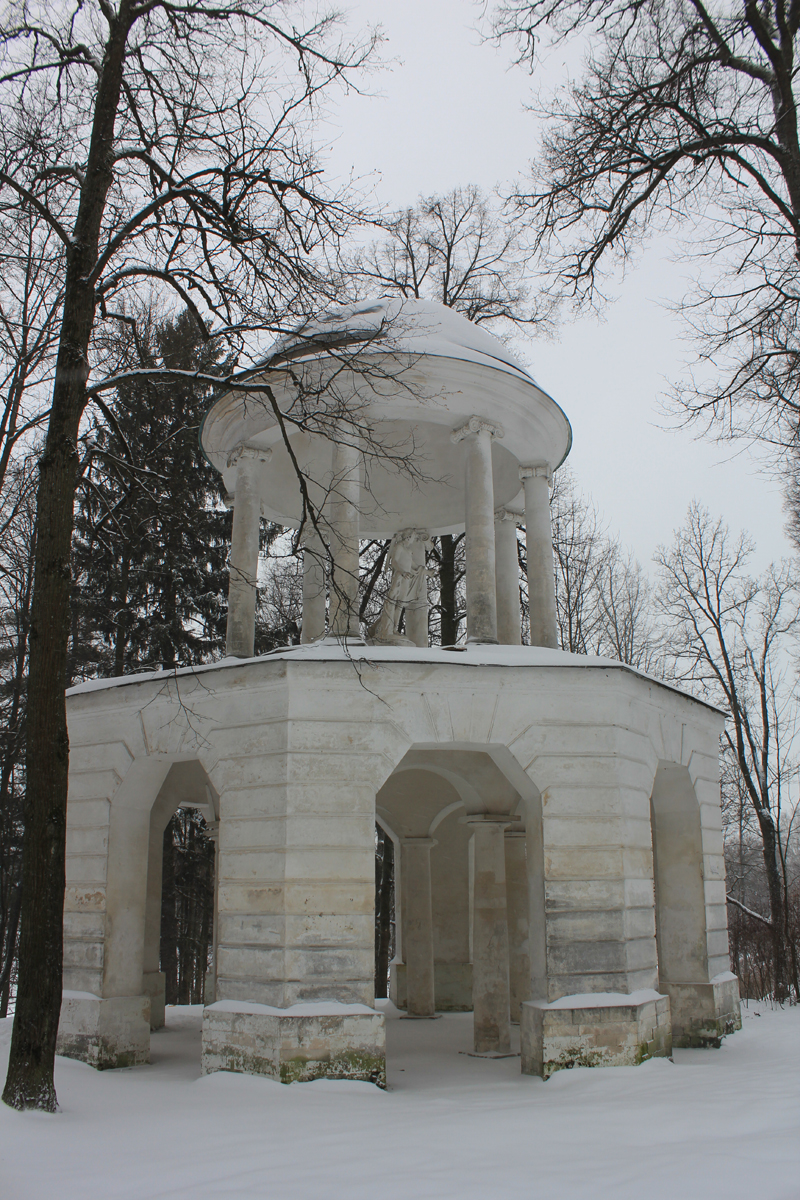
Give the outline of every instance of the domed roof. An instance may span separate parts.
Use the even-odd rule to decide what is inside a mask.
[[[464,527],[465,499],[464,445],[455,434],[475,417],[488,423],[493,432],[492,455],[495,508],[520,504],[520,466],[545,463],[554,470],[569,453],[572,432],[565,414],[500,340],[455,311],[432,301],[379,296],[316,316],[275,342],[263,361],[246,373],[247,393],[234,389],[218,398],[206,415],[200,431],[201,444],[210,462],[222,473],[228,493],[236,491],[238,446],[264,453],[258,483],[264,516],[285,526],[300,525],[308,496],[321,512],[334,494],[333,451],[337,426],[341,421],[345,443],[356,430],[364,458],[360,520],[363,537],[386,537],[406,528],[424,528],[433,533],[456,532]]]
[[[449,358],[481,364],[506,371],[535,383],[533,377],[504,344],[487,331],[453,309],[434,301],[412,298],[378,296],[350,305],[335,308],[305,323],[275,342],[259,367],[275,367],[287,362],[315,357],[329,352],[359,349],[359,353],[388,352]]]

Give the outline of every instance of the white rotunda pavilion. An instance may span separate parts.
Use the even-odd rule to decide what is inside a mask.
[[[261,1072],[290,1082],[324,1075],[385,1081],[384,1015],[374,1005],[374,848],[376,820],[396,846],[398,950],[392,969],[392,998],[413,1017],[471,1009],[477,1054],[508,1054],[519,1023],[522,1071],[547,1076],[560,1067],[638,1062],[679,1044],[714,1044],[739,1025],[738,983],[729,970],[717,755],[723,717],[716,709],[617,662],[558,651],[549,500],[551,474],[570,451],[571,431],[564,413],[499,341],[458,314],[430,302],[379,299],[326,315],[278,342],[262,365],[210,408],[200,436],[205,454],[223,475],[233,506],[227,658],[202,668],[93,682],[73,688],[68,703],[71,750],[62,1050],[101,1067],[148,1061],[150,1031],[163,1023],[164,993],[158,958],[162,833],[181,803],[202,808],[218,837],[214,958],[204,1013],[203,1068]],[[260,518],[300,531],[304,552],[302,645],[253,658]],[[467,643],[429,648],[425,553],[429,536],[466,530]],[[359,625],[358,562],[361,538],[391,538],[389,592],[380,618],[367,630]],[[530,636],[522,646],[516,526],[526,528]]]

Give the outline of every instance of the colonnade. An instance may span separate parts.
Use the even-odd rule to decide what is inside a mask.
[[[529,900],[524,830],[515,827],[510,817],[477,814],[465,818],[472,832],[473,865],[471,897],[472,959],[472,1003],[474,1018],[474,1048],[477,1053],[510,1053],[511,1021],[519,1022],[521,1002],[530,996],[530,959],[528,951]],[[401,840],[402,949],[404,962],[407,1015],[414,1018],[434,1017],[436,1008],[431,871],[431,850],[437,843],[434,837],[408,837]]]
[[[463,445],[465,495],[467,642],[518,645],[521,641],[516,526],[524,515],[506,508],[494,509],[492,441],[503,437],[503,428],[475,415],[451,434],[452,441]],[[330,591],[328,634],[336,639],[359,638],[358,569],[362,452],[357,443],[335,443],[330,498],[324,522],[308,528],[304,541],[303,609],[302,642],[316,641],[326,634],[326,572]],[[237,467],[231,547],[227,654],[237,657],[253,656],[261,504],[257,479],[271,453],[240,445],[228,461]],[[557,648],[556,606],[549,501],[551,469],[548,463],[535,463],[519,467],[524,496],[531,645]],[[422,605],[407,614],[406,633],[416,645],[427,647],[427,609]]]

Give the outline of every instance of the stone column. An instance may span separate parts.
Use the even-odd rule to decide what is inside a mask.
[[[474,416],[463,426],[451,434],[453,442],[463,441],[465,445],[465,494],[467,626],[467,642],[497,643],[497,609],[495,575],[495,546],[493,482],[491,448],[492,437],[503,437],[502,428]]]
[[[254,641],[261,504],[258,485],[258,478],[262,465],[269,461],[272,452],[240,445],[229,455],[228,464],[237,466],[229,572],[228,610],[226,651],[228,656],[248,658],[254,655]]]
[[[402,859],[403,951],[406,969],[407,1012],[410,1017],[433,1017],[435,1013],[434,967],[430,851],[437,844],[435,838],[407,838],[402,841]]]
[[[473,917],[473,980],[474,1048],[477,1053],[510,1053],[510,1039],[509,943],[507,918],[504,831],[509,823],[508,817],[477,816],[466,819],[473,829],[474,855]]]
[[[161,1029],[165,1023],[165,975],[160,969],[160,951],[164,831],[174,811],[174,803],[170,794],[165,797],[159,796],[151,808],[147,874],[142,989],[150,998],[150,1030]]]
[[[520,515],[502,507],[495,512],[495,565],[497,600],[497,635],[500,644],[521,645],[521,617],[519,583],[519,565],[516,529]]]
[[[208,829],[208,835],[214,844],[214,899],[212,933],[212,950],[211,961],[204,980],[204,992],[203,1001],[206,1006],[216,1001],[216,986],[219,932],[218,902],[219,896],[219,839],[220,825],[218,820],[209,824]]]
[[[509,954],[510,1015],[512,1022],[519,1023],[522,1003],[530,998],[530,958],[528,946],[529,918],[529,908],[525,829],[512,829],[505,830],[505,859]]]
[[[550,514],[549,490],[552,474],[548,464],[522,466],[519,473],[524,486],[527,554],[527,569],[530,621],[530,645],[554,648],[558,647],[554,568]]]
[[[418,529],[416,533],[416,539],[413,545],[413,565],[422,569],[423,573],[422,590],[422,595],[419,601],[407,605],[405,609],[405,634],[417,647],[428,648],[428,623],[429,607],[427,595],[427,578],[424,574],[426,558],[427,532]]]
[[[358,611],[359,531],[359,515],[362,456],[358,446],[336,442],[333,453],[333,472],[330,517],[332,564],[330,578],[330,634],[337,638],[361,638]]]
[[[305,644],[322,638],[325,634],[326,616],[325,561],[325,552],[322,540],[316,530],[310,526],[304,539],[303,570],[303,598],[301,643]]]

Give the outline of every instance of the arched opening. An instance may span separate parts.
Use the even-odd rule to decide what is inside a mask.
[[[214,998],[216,961],[217,907],[216,845],[218,829],[219,799],[199,761],[172,763],[150,811],[143,962],[143,992],[151,997],[151,1031],[165,1026],[165,1003],[211,1002]],[[183,863],[178,863],[170,824],[180,810],[179,832],[184,831],[188,848]]]
[[[186,805],[178,808],[169,820],[164,831],[160,944],[160,971],[165,977],[165,1005],[197,1005],[210,1001],[213,987],[213,939],[215,925],[216,833],[196,807]]]
[[[708,965],[703,872],[703,854],[700,809],[687,767],[672,763],[660,763],[656,774],[651,799],[651,813],[659,990],[669,995],[674,1010],[680,1007],[681,990],[688,984],[708,983]]]
[[[411,749],[382,786],[376,798],[377,821],[392,845],[395,887],[393,897],[397,933],[389,990],[392,1001],[409,1017],[425,1018],[444,1013],[473,1012],[476,1052],[509,1053],[512,1023],[519,1023],[522,1002],[540,993],[532,972],[544,973],[544,904],[540,796],[506,748],[453,745]],[[376,913],[380,898],[376,885]]]

